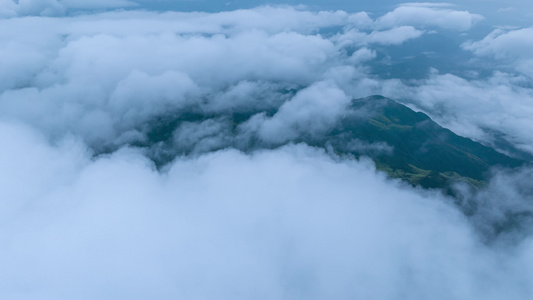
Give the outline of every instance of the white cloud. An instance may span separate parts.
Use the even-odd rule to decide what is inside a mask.
[[[370,34],[368,39],[369,43],[375,43],[387,45],[391,44],[393,45],[397,45],[411,39],[415,39],[421,36],[423,33],[422,31],[418,30],[411,26],[401,26],[385,31],[375,31]]]
[[[349,59],[350,62],[355,64],[373,59],[376,57],[376,53],[368,48],[364,47],[359,49],[352,54]]]
[[[451,9],[441,5],[420,5],[406,4],[398,7],[392,11],[379,18],[376,22],[378,27],[383,28],[388,28],[396,26],[406,25],[426,27],[434,26],[447,29],[463,31],[468,30],[476,23],[484,18],[480,15],[471,13],[467,11],[460,11]]]
[[[506,7],[498,9],[498,12],[507,13],[509,13],[515,11],[516,9],[515,7],[509,6],[511,7]]]
[[[513,253],[488,247],[478,243],[466,219],[437,194],[418,192],[376,174],[370,162],[342,162],[333,160],[320,151],[305,146],[292,146],[273,151],[263,151],[248,156],[235,151],[216,152],[198,158],[180,158],[161,175],[138,151],[124,149],[111,155],[91,160],[80,143],[70,142],[51,147],[40,135],[19,126],[2,122],[0,128],[2,142],[0,178],[10,183],[0,191],[1,216],[0,244],[0,296],[7,298],[42,299],[146,297],[245,299],[261,297],[272,298],[344,299],[361,298],[397,299],[398,295],[412,299],[478,299],[525,298],[531,291],[531,260],[531,243],[527,241],[519,245]]]
[[[188,153],[206,153],[212,151],[229,147],[233,144],[233,140],[234,138],[231,131],[232,124],[224,119],[219,120],[210,119],[199,123],[185,122],[178,127],[173,133],[174,144],[178,151]]]
[[[483,39],[475,42],[471,41],[463,44],[462,47],[467,50],[471,51],[478,56],[486,56],[493,57],[507,64],[511,64],[515,69],[521,73],[533,78],[533,72],[531,68],[533,65],[533,28],[522,28],[520,29],[509,30],[497,29],[492,32]]]
[[[335,41],[344,46],[353,45],[361,46],[374,44],[383,45],[398,45],[412,39],[415,39],[421,36],[425,32],[418,30],[411,26],[400,26],[392,29],[380,31],[373,31],[369,33],[363,32],[356,29],[352,29],[336,36]]]
[[[160,13],[143,11],[119,11],[81,16],[77,17],[75,22],[70,26],[72,33],[91,35],[99,33],[106,33],[116,35],[124,35],[134,32],[138,34],[167,32],[205,34],[223,33],[227,35],[239,34],[250,29],[256,29],[271,34],[282,32],[298,32],[304,34],[315,34],[322,28],[337,26],[342,26],[348,23],[352,25],[362,23],[361,27],[368,22],[366,14],[349,14],[343,11],[327,11],[313,12],[292,7],[282,7],[262,6],[256,8],[244,10],[224,11],[215,13],[195,12],[177,12],[173,11]]]
[[[374,143],[369,143],[364,141],[358,140],[351,140],[347,145],[347,149],[350,151],[359,152],[357,153],[373,154],[375,153],[391,155],[395,148],[391,146],[386,143],[382,142]]]
[[[465,43],[462,47],[473,52],[477,55],[487,55],[494,56],[497,58],[507,58],[511,57],[518,58],[531,58],[533,54],[531,50],[533,49],[533,28],[524,28],[520,29],[512,30],[505,31],[507,30],[497,29],[488,35],[481,41]]]
[[[246,80],[238,82],[236,85],[231,86],[227,89],[218,92],[205,102],[201,104],[202,110],[211,113],[218,113],[230,111],[237,112],[261,110],[267,110],[281,106],[290,96],[279,91],[287,87],[282,84],[265,81],[253,81]]]
[[[440,3],[436,2],[412,2],[408,3],[404,3],[399,5],[400,6],[419,7],[436,8],[445,8],[454,7],[455,5],[451,3],[447,3],[443,2]]]
[[[90,144],[114,143],[124,131],[131,137],[130,131],[157,113],[175,110],[186,104],[200,103],[199,97],[209,98],[229,88],[234,90],[245,81],[281,82],[285,85],[307,85],[322,77],[323,73],[336,64],[334,57],[339,56],[339,50],[333,42],[316,34],[305,34],[293,31],[266,32],[272,26],[260,20],[250,28],[237,30],[218,22],[227,22],[228,16],[237,16],[278,13],[277,18],[286,13],[287,27],[294,23],[293,14],[302,18],[302,24],[308,18],[329,20],[334,14],[314,14],[287,9],[260,8],[256,11],[227,13],[209,15],[192,13],[188,17],[212,20],[211,28],[219,28],[208,34],[198,27],[188,28],[179,17],[186,15],[177,13],[169,16],[152,13],[114,13],[101,15],[103,19],[97,21],[86,16],[52,20],[48,19],[4,20],[5,24],[17,25],[18,35],[6,30],[0,34],[6,37],[4,53],[14,58],[5,62],[5,71],[0,74],[6,80],[2,82],[4,90],[0,97],[1,115],[26,121],[53,134],[64,134],[66,130],[84,136]],[[211,110],[235,106],[232,99],[226,97],[227,104],[222,104],[218,95],[205,110]],[[33,32],[25,30],[29,25],[49,28],[44,37],[32,41]],[[125,29],[128,24],[135,23],[140,27],[145,23],[150,30],[137,32],[135,28]],[[90,27],[90,23],[109,26],[107,31],[96,33],[99,29]],[[253,20],[245,18],[234,25],[240,28]],[[174,27],[178,32],[192,30],[191,34],[173,34],[169,30]],[[100,130],[91,130],[92,122]]]
[[[357,12],[359,13],[354,13],[349,15],[348,20],[348,26],[352,26],[356,28],[365,29],[367,29],[372,28],[374,21],[369,15],[368,13],[364,12]]]
[[[346,111],[346,109],[350,102],[350,98],[332,82],[326,82],[322,81],[314,84],[298,92],[291,100],[286,102],[280,107],[278,112],[271,118],[266,118],[263,123],[258,126],[259,134],[262,139],[273,144],[281,144],[296,138],[302,134],[321,135],[327,132],[340,118]],[[252,123],[258,122],[258,119],[254,119]]]
[[[103,9],[116,8],[135,7],[140,5],[134,1],[122,0],[60,0],[61,3],[66,7],[70,9]]]
[[[68,10],[101,9],[120,8],[138,6],[136,2],[125,0],[20,0],[16,1],[12,0],[2,0],[0,3],[0,17],[31,16],[63,16]]]
[[[92,146],[107,146],[143,138],[138,131],[139,126],[159,113],[179,109],[189,105],[200,105],[204,111],[216,111],[254,104],[265,108],[264,102],[279,107],[282,103],[249,90],[244,98],[235,95],[251,82],[255,82],[253,88],[267,88],[270,95],[284,89],[310,85],[320,80],[332,80],[350,95],[363,93],[359,83],[365,73],[359,66],[375,57],[375,52],[368,48],[374,44],[388,45],[419,37],[423,32],[409,26],[402,26],[382,31],[360,32],[353,26],[361,26],[360,30],[368,30],[369,16],[364,13],[348,14],[344,12],[310,12],[288,7],[260,7],[255,9],[216,13],[159,13],[135,11],[113,12],[65,18],[18,18],[1,20],[0,39],[3,54],[12,58],[4,61],[0,74],[0,116],[24,121],[57,136],[69,133],[80,135]],[[343,25],[349,30],[343,36],[326,36],[317,33],[320,29]],[[355,52],[350,57],[344,56],[345,47],[356,47]]]
[[[0,18],[12,17],[16,16],[16,4],[14,1],[10,0],[0,0]]]
[[[121,120],[117,122],[126,128],[130,128],[136,124],[140,120],[145,120],[150,117],[160,115],[170,111],[178,109],[190,104],[190,98],[194,98],[194,94],[198,92],[198,88],[192,80],[185,74],[169,71],[157,76],[150,76],[145,73],[137,71],[133,71],[130,75],[119,83],[109,97],[109,102],[108,111],[115,116],[119,116]],[[150,102],[150,106],[145,105],[146,102]]]

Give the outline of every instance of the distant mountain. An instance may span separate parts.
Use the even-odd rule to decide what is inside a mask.
[[[145,130],[148,140],[138,145],[150,149],[149,153],[158,166],[162,166],[177,156],[232,147],[247,152],[265,148],[276,148],[288,143],[304,143],[329,150],[344,158],[367,156],[374,160],[378,169],[387,173],[392,177],[402,179],[416,186],[427,188],[439,188],[452,195],[451,185],[456,182],[463,182],[475,188],[483,186],[488,178],[490,168],[497,166],[508,168],[514,168],[523,165],[525,161],[505,155],[470,139],[459,136],[447,129],[440,126],[423,113],[415,111],[393,100],[380,96],[372,96],[366,98],[354,99],[343,117],[328,131],[320,135],[303,133],[299,137],[287,142],[273,145],[262,141],[257,137],[242,138],[241,125],[258,113],[264,113],[268,116],[274,115],[278,109],[259,111],[243,111],[220,114],[207,114],[198,109],[185,112],[176,112],[149,122]],[[176,132],[181,132],[184,127],[202,129],[208,133],[191,133],[184,138],[176,136]]]

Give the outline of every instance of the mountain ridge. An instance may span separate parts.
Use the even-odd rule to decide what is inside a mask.
[[[148,141],[137,145],[152,149],[152,158],[157,165],[161,166],[173,160],[175,156],[187,155],[193,152],[205,152],[219,150],[225,148],[235,148],[245,152],[261,149],[277,148],[288,143],[304,143],[312,146],[331,150],[340,157],[355,157],[368,156],[374,161],[378,170],[383,171],[392,177],[404,180],[415,186],[426,188],[439,188],[452,195],[452,185],[457,182],[463,182],[474,188],[481,188],[490,177],[490,170],[495,167],[516,168],[525,165],[527,161],[508,156],[480,143],[458,135],[434,122],[429,116],[421,112],[416,112],[408,107],[392,99],[377,95],[352,100],[345,113],[334,125],[321,135],[301,134],[296,138],[277,144],[273,144],[262,141],[260,137],[254,136],[244,139],[239,136],[242,125],[259,113],[263,113],[268,117],[275,115],[277,110],[222,113],[221,115],[207,114],[200,111],[183,112],[154,120],[145,130]],[[195,140],[186,135],[176,135],[188,126],[203,128],[211,126],[210,133],[204,135],[198,134]],[[197,147],[202,143],[209,145],[204,147]]]

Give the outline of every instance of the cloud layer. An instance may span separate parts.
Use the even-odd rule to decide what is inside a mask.
[[[300,299],[526,299],[533,291],[533,246],[527,221],[502,233],[496,225],[531,215],[530,170],[495,170],[493,181],[478,194],[459,185],[463,198],[450,199],[435,191],[416,189],[379,173],[371,161],[341,158],[326,150],[292,143],[302,136],[322,136],[345,114],[351,98],[383,93],[423,110],[458,133],[492,144],[496,129],[515,147],[533,154],[533,137],[529,131],[533,99],[529,74],[518,67],[531,56],[505,45],[530,32],[526,29],[492,33],[483,40],[465,43],[462,47],[477,56],[514,61],[517,70],[498,70],[485,77],[466,78],[433,70],[424,80],[382,79],[372,72],[374,62],[391,60],[387,51],[442,31],[460,33],[468,30],[482,17],[447,5],[406,4],[378,18],[363,12],[325,11],[315,12],[299,7],[269,7],[214,13],[111,11],[59,17],[74,11],[130,6],[130,1],[7,1],[0,1],[0,73],[0,285],[0,298],[13,299],[73,298]],[[169,132],[165,146],[150,139],[175,118],[183,121]],[[390,145],[353,142],[350,147],[379,151],[394,151]],[[478,207],[466,217],[453,201],[474,201]],[[151,159],[169,154],[171,163],[157,167]],[[247,117],[238,127],[229,117]],[[236,145],[249,151],[224,148]]]
[[[92,160],[84,147],[74,140],[67,140],[56,146],[51,146],[38,134],[22,126],[2,122],[2,150],[1,180],[10,184],[0,192],[2,201],[1,295],[12,299],[65,298],[119,298],[140,297],[226,298],[351,299],[355,297],[387,299],[407,298],[412,299],[472,299],[476,298],[499,299],[503,296],[526,299],[533,282],[526,265],[532,265],[531,242],[526,242],[511,256],[487,248],[480,243],[465,218],[442,197],[432,193],[420,193],[376,173],[370,161],[346,162],[333,160],[323,152],[304,146],[292,146],[273,151],[261,151],[249,156],[231,150],[208,154],[197,159],[179,158],[161,175],[137,150],[125,149],[108,156]]]
[[[331,80],[350,96],[367,96],[367,85],[360,80],[367,76],[361,65],[377,55],[368,46],[397,45],[424,35],[423,31],[401,22],[402,26],[388,25],[388,29],[380,30],[382,19],[373,20],[365,13],[349,14],[341,11],[313,12],[291,8],[260,7],[256,9],[216,13],[184,13],[114,12],[65,18],[13,18],[0,21],[4,30],[0,31],[3,55],[11,58],[4,62],[0,77],[0,115],[30,123],[56,136],[71,133],[82,136],[86,142],[93,146],[114,144],[139,138],[138,125],[161,113],[204,103],[202,109],[210,110],[236,107],[232,101],[221,102],[226,91],[235,91],[246,82],[270,89],[267,93],[306,86],[324,80]],[[446,16],[450,10],[438,8],[425,8],[436,14]],[[339,34],[319,33],[342,25],[345,29]]]
[[[126,0],[93,0],[91,1],[83,0],[6,0],[0,0],[0,18],[4,17],[33,16],[61,16],[71,11],[120,8],[133,7],[138,6],[137,2]]]

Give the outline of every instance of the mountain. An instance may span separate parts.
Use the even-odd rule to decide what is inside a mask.
[[[340,152],[350,153],[343,142],[352,139],[358,139],[370,143],[385,143],[393,148],[392,152],[382,153],[367,153],[376,163],[378,169],[383,170],[393,177],[404,179],[414,185],[419,185],[426,188],[443,188],[456,181],[462,181],[476,187],[482,186],[489,175],[490,168],[498,166],[509,168],[514,168],[523,165],[524,161],[510,157],[470,139],[459,136],[447,129],[440,126],[423,113],[414,111],[407,107],[393,100],[380,96],[373,96],[352,101],[351,109],[355,111],[366,111],[371,112],[365,117],[347,117],[343,119],[339,127],[331,133],[331,137],[335,142]]]
[[[256,137],[243,138],[241,126],[256,114],[261,113],[271,116],[275,114],[277,109],[258,111],[241,111],[222,114],[207,114],[198,109],[185,112],[175,112],[151,121],[144,129],[148,139],[138,145],[150,149],[149,153],[158,166],[164,165],[179,155],[211,151],[230,147],[249,152],[259,149],[280,147],[288,143],[305,143],[312,146],[323,148],[345,158],[355,158],[367,156],[373,159],[378,169],[385,172],[391,176],[425,188],[439,188],[453,196],[452,184],[458,182],[463,182],[477,189],[485,184],[492,167],[515,168],[521,166],[527,162],[506,155],[470,139],[459,136],[447,129],[440,126],[423,113],[415,111],[393,100],[380,96],[372,96],[359,99],[353,99],[345,114],[327,131],[322,134],[301,134],[295,139],[278,144],[267,143]],[[188,134],[176,134],[184,131],[188,127]]]

